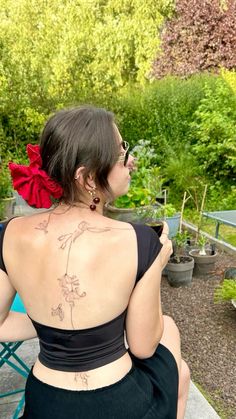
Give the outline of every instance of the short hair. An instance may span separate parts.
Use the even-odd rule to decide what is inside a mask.
[[[91,106],[83,106],[59,111],[48,120],[42,132],[40,142],[40,149],[42,160],[42,167],[48,174],[51,178],[60,184],[63,190],[63,194],[62,199],[67,203],[74,203],[78,198],[78,187],[75,181],[75,173],[78,168],[84,166],[85,168],[83,174],[85,182],[90,172],[93,174],[95,183],[105,192],[112,197],[112,192],[107,179],[109,173],[117,161],[119,154],[119,146],[115,126],[114,115],[110,112],[104,109]]]

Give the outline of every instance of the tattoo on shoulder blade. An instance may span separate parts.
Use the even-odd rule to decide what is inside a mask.
[[[44,220],[38,224],[39,225],[35,227],[35,229],[40,230],[44,232],[46,235],[48,232],[48,227],[52,213],[51,211],[48,215],[47,219]]]
[[[60,247],[61,249],[65,249],[68,243],[74,243],[78,237],[82,235],[83,233],[87,231],[95,233],[101,233],[106,232],[111,230],[111,228],[109,227],[100,228],[98,227],[93,227],[89,225],[89,223],[83,221],[79,223],[76,229],[73,233],[70,233],[59,236],[58,240],[62,243]]]

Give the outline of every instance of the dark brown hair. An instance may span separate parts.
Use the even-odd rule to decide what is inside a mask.
[[[84,166],[85,170],[83,174],[85,182],[90,173],[92,173],[96,184],[99,187],[105,192],[112,194],[107,179],[109,172],[117,161],[119,154],[119,147],[114,126],[114,115],[104,109],[91,106],[84,106],[59,111],[48,120],[41,135],[40,145],[40,149],[42,160],[42,168],[47,172],[50,177],[61,185],[63,189],[63,200],[68,203],[74,203],[78,198],[78,189],[74,179],[76,170],[80,167]]]

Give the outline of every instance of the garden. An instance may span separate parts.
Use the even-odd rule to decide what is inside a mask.
[[[147,223],[152,226],[156,221],[165,219],[170,227],[170,235],[174,244],[174,253],[163,274],[162,295],[164,312],[174,317],[181,331],[183,352],[192,372],[192,378],[222,418],[233,419],[236,408],[235,366],[236,326],[236,310],[231,300],[236,301],[235,271],[228,268],[236,268],[236,235],[234,226],[222,224],[218,241],[214,240],[215,221],[203,216],[203,212],[236,211],[236,49],[236,0],[207,0],[202,4],[193,0],[121,0],[91,0],[87,1],[41,0],[0,0],[0,220],[10,217],[14,206],[14,196],[7,163],[12,160],[24,164],[27,160],[25,150],[27,143],[37,143],[44,122],[52,112],[61,108],[88,103],[104,107],[114,112],[123,139],[128,141],[136,161],[128,194],[107,205],[106,210],[111,217]],[[225,250],[219,246],[219,241],[225,243]],[[176,278],[180,272],[180,279],[176,286]],[[187,225],[193,225],[195,229],[189,229]]]

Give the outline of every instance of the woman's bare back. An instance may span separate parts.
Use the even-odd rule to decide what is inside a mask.
[[[77,208],[72,208],[64,214],[62,210],[58,208],[52,212],[46,212],[27,217],[12,220],[8,225],[4,241],[4,259],[11,282],[22,298],[28,315],[34,320],[42,324],[62,329],[86,329],[106,323],[120,315],[127,307],[135,282],[137,267],[137,248],[135,232],[130,224],[108,219],[98,214],[84,215],[88,212]],[[89,388],[93,388],[110,384],[121,378],[127,373],[131,366],[130,356],[126,354],[121,358],[112,363],[89,372],[90,379]],[[33,371],[40,379],[54,385],[70,388],[83,389],[85,384],[80,380],[75,380],[75,374],[66,372],[50,370],[37,361]]]

